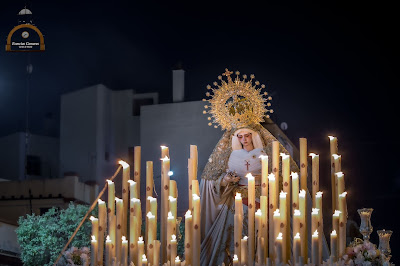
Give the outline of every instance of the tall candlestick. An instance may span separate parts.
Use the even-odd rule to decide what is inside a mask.
[[[152,197],[153,193],[154,186],[153,173],[153,162],[151,161],[146,161],[146,199],[147,199],[150,197]],[[147,200],[146,200],[146,206],[145,213],[151,212],[150,207],[150,202]],[[152,263],[153,259],[152,257],[148,257],[147,255],[149,263]],[[146,225],[146,231],[147,229],[147,223]],[[155,220],[157,216],[156,215]],[[145,242],[148,243],[148,242],[149,241]]]
[[[299,263],[299,258],[301,255],[301,243],[300,234],[301,233],[297,232],[294,237],[293,240],[293,259],[296,264]]]
[[[306,190],[307,192],[307,168],[308,164],[307,157],[307,139],[305,138],[301,138],[299,139],[300,147],[300,186],[302,190]]]
[[[137,218],[133,213],[132,206],[131,208],[130,222],[129,241],[130,245],[129,246],[129,261],[135,263],[139,262],[138,261],[138,257],[137,255],[138,251],[138,247],[137,244],[139,235],[137,230],[138,226]]]
[[[171,262],[171,255],[170,251],[171,251],[169,247],[172,236],[176,234],[176,219],[172,214],[171,212],[168,213],[168,217],[167,224],[168,222],[167,229],[167,260],[170,260]]]
[[[243,217],[243,205],[242,200],[241,193],[236,193],[235,198],[235,214],[242,215]]]
[[[191,265],[192,263],[192,252],[193,246],[192,248],[193,228],[193,218],[190,210],[188,210],[185,215],[185,261],[185,265]]]
[[[171,212],[173,217],[177,217],[177,198],[173,197],[174,196],[169,196],[169,212]]]
[[[300,210],[295,209],[294,211],[293,218],[293,238],[298,232],[300,235],[301,230],[300,226],[301,220],[301,214]]]
[[[261,195],[264,196],[268,197],[268,156],[266,155],[260,155],[261,163],[262,167],[261,174]]]
[[[103,258],[104,250],[104,244],[103,246],[106,231],[107,223],[107,208],[105,202],[100,199],[98,199],[98,204],[99,224],[98,231],[99,229],[98,238],[98,243],[100,243],[98,246],[98,258]]]
[[[93,235],[90,237],[92,238],[91,241],[91,265],[93,266],[97,265],[97,259],[98,261],[97,257],[98,243],[95,236]]]
[[[112,243],[111,239],[109,235],[107,235],[105,245],[106,243],[105,264],[107,266],[111,266],[112,254],[111,248],[112,244]]]
[[[150,195],[147,199],[147,201],[149,205],[149,212],[150,212],[155,216],[154,219],[156,222],[156,230],[157,228],[157,199],[151,196]],[[151,261],[151,259],[148,260]]]
[[[193,202],[192,200],[193,208],[193,237],[193,241],[192,260],[193,266],[199,266],[200,264],[200,257],[201,237],[201,232],[200,228],[201,222],[200,214],[201,216],[200,210],[201,212],[200,203],[200,198],[197,194],[193,194]]]
[[[240,261],[237,254],[234,254],[233,261],[233,266],[240,266]]]
[[[300,193],[299,186],[299,182],[298,173],[294,172],[291,173],[292,181],[292,206],[293,210],[295,209],[299,209],[299,191]]]
[[[160,146],[161,148],[161,158],[167,157],[171,157],[169,155],[169,148],[166,146]]]
[[[271,173],[274,174],[274,175],[277,180],[277,184],[278,184],[279,184],[280,168],[280,153],[279,151],[280,147],[279,141],[273,141],[272,144],[272,169]],[[279,185],[276,185],[275,192],[274,192],[277,198],[277,202],[278,201],[279,189]],[[269,189],[271,190],[271,186]]]
[[[166,156],[162,158],[161,182],[161,217],[160,221],[161,228],[160,232],[161,246],[161,262],[162,264],[167,262],[167,223],[169,204],[168,200],[169,194],[169,178],[168,173],[170,170],[170,159]],[[166,149],[162,147],[162,152],[166,153]]]
[[[323,215],[322,198],[323,192],[319,191],[318,191],[315,196],[315,208],[319,209],[319,223],[318,232],[324,232],[323,221]],[[322,250],[323,252],[322,243],[322,237],[323,236],[319,237],[319,257],[322,258]]]
[[[171,254],[170,256],[171,266],[174,266],[175,264],[175,259],[177,255],[177,243],[176,236],[174,233],[171,237],[170,244],[169,249],[170,247],[170,254]]]
[[[197,180],[192,180],[192,190],[193,194],[200,195],[199,186],[199,181]]]
[[[108,235],[110,236],[111,242],[112,242],[110,246],[111,248],[111,258],[115,256],[116,227],[115,206],[115,185],[113,181],[109,180],[107,180],[108,190],[108,200],[107,204],[108,208],[107,207],[108,217]]]
[[[122,180],[122,198],[123,202],[122,217],[121,230],[123,235],[127,235],[127,222],[129,202],[129,185],[128,180],[130,180],[130,168],[129,164],[122,160],[120,160],[119,163],[123,167]]]
[[[330,235],[330,241],[331,257],[334,263],[335,262],[336,262],[338,258],[338,245],[337,240],[338,242],[337,235],[337,234],[335,230],[333,230]]]
[[[276,260],[278,263],[282,263],[283,261],[283,252],[282,233],[279,233],[277,237],[276,238],[275,242],[276,252]]]
[[[312,160],[312,188],[313,204],[315,201],[315,196],[316,194],[319,190],[319,155],[318,155],[314,153],[310,153],[309,156],[311,156]],[[314,206],[315,208],[315,205]]]
[[[344,176],[343,172],[338,172],[334,175],[336,176],[337,187],[337,191],[338,195],[343,194],[341,193],[345,192],[345,187]]]
[[[122,252],[121,247],[122,229],[123,213],[123,200],[118,198],[115,198],[116,202],[116,256],[117,262],[120,262],[121,260],[121,256]]]
[[[270,236],[274,241],[273,245],[272,246],[274,250],[274,252],[272,255],[270,254],[271,259],[276,260],[278,255],[276,252],[276,239],[280,233],[281,214],[280,213],[279,209],[276,209],[273,213],[273,217],[274,231]],[[282,261],[281,258],[280,261]]]
[[[126,266],[129,264],[127,263],[128,257],[128,241],[127,241],[125,236],[122,236],[122,242],[121,240],[122,245],[121,260],[121,264],[122,266]]]
[[[312,260],[311,260],[314,265],[320,265],[319,250],[319,237],[318,232],[319,231],[315,230],[312,236]]]
[[[247,265],[248,263],[248,246],[247,241],[248,243],[248,238],[249,237],[245,236],[241,239],[241,265]]]
[[[198,153],[197,146],[195,145],[190,145],[190,158],[192,159],[193,169],[193,177],[192,175],[193,180],[197,180],[197,176],[198,160]]]
[[[148,262],[147,258],[145,254],[142,255],[141,263],[137,265],[145,266],[148,266]]]
[[[129,180],[127,181],[129,185],[130,195],[129,197],[130,199],[135,198],[139,198],[137,192],[137,184],[136,182],[132,180]]]
[[[337,180],[336,173],[341,172],[341,156],[337,154],[334,154],[332,155],[333,159],[334,175],[333,175],[335,183],[335,203],[336,208],[338,208],[338,204],[339,199],[338,198],[339,193],[338,192],[338,185]]]
[[[332,210],[338,209],[337,208],[336,202],[337,196],[335,176],[335,167],[334,160],[332,156],[333,154],[337,154],[338,153],[337,138],[333,136],[328,136],[330,141],[330,148],[331,168],[331,180],[332,200]]]
[[[255,207],[256,209],[255,200],[255,179],[250,173],[245,176],[248,178],[248,238],[249,236],[248,243],[248,250],[249,248],[248,257],[248,265],[252,264],[254,260],[255,242]]]
[[[258,265],[262,265],[265,260],[264,249],[264,238],[262,237],[257,237],[257,259]]]
[[[155,217],[151,212],[148,212],[146,216],[147,216],[148,225],[147,228],[147,257],[150,264],[153,264],[153,258],[154,248],[153,244],[154,240],[156,240],[156,233],[157,226],[156,222]]]
[[[159,265],[160,263],[160,248],[161,242],[159,240],[155,240],[153,241],[154,245],[154,250],[153,265]]]
[[[306,192],[305,190],[301,190],[299,194],[299,207],[301,214],[300,236],[302,245],[301,246],[301,250],[303,259],[303,263],[305,263],[308,257],[308,233],[307,229],[308,227],[306,217],[307,211],[306,213],[307,208],[306,203]]]
[[[289,233],[290,235],[289,226],[290,222],[289,218],[290,218],[287,202],[287,193],[282,191],[281,190],[280,197],[280,214],[281,218],[280,231],[282,234],[282,243],[283,247],[282,254],[282,259],[284,263],[287,263],[289,259],[290,249],[290,242]]]
[[[268,239],[268,196],[260,196],[260,205],[262,214],[261,223],[262,223],[261,228],[260,236],[264,238],[264,256],[267,256],[268,254],[268,244],[269,246]]]
[[[345,251],[346,245],[346,237],[347,213],[347,209],[346,196],[347,192],[343,192],[343,193],[339,195],[339,209],[341,212],[339,216],[339,234],[338,243],[339,251],[339,255],[343,255]]]
[[[137,194],[140,195],[140,187],[141,165],[141,146],[135,146],[134,149],[134,180],[137,184]]]
[[[235,254],[239,254],[239,261],[241,258],[241,241],[242,237],[243,221],[243,216],[235,213],[234,218],[234,249]]]
[[[138,258],[137,265],[143,265],[142,263],[142,259],[145,258],[146,258],[146,266],[147,264],[147,259],[144,253],[144,244],[143,237],[139,237],[138,241],[137,242],[138,251],[137,256]]]
[[[311,231],[313,232],[318,231],[319,225],[319,212],[320,210],[316,208],[312,208],[311,219]]]
[[[270,221],[273,221],[274,214],[273,210],[275,210],[278,206],[278,200],[277,187],[278,187],[276,179],[274,174],[270,174],[268,177],[269,181],[269,222],[269,246],[268,244],[269,250],[269,255],[272,259],[274,257],[275,251],[274,245],[276,236],[274,236],[274,223]]]
[[[180,256],[176,256],[175,261],[175,266],[180,266],[181,265],[181,261],[179,257]]]

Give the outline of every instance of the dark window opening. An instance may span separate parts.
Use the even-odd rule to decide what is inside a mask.
[[[41,160],[39,156],[27,155],[27,159],[26,170],[27,175],[33,175],[40,176],[41,174]]]

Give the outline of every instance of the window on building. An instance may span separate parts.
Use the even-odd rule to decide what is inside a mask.
[[[154,99],[152,98],[136,98],[138,99],[133,99],[133,116],[139,116],[140,114],[140,108],[141,106],[150,105],[154,104]]]
[[[33,175],[40,176],[41,174],[41,160],[39,156],[29,155],[27,155],[27,162],[26,169],[27,175]]]

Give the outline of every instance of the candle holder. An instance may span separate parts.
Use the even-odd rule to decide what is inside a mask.
[[[361,222],[359,230],[360,232],[363,236],[363,240],[365,241],[369,241],[370,237],[371,232],[372,234],[373,228],[371,224],[371,216],[373,209],[371,208],[363,208],[357,210],[360,216],[361,220]]]
[[[391,249],[389,244],[390,238],[393,232],[391,230],[387,230],[383,229],[384,230],[378,230],[377,233],[379,237],[379,246],[378,248],[383,256],[383,258],[385,262],[389,262],[389,261],[391,257]]]

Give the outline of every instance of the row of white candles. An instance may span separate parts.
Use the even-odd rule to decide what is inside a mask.
[[[233,262],[252,265],[255,260],[259,262],[277,261],[287,263],[292,252],[296,263],[301,258],[306,262],[309,257],[317,264],[321,262],[323,226],[322,215],[322,194],[319,190],[319,156],[312,153],[312,184],[313,206],[311,217],[312,235],[311,239],[312,255],[307,254],[308,238],[308,228],[306,192],[307,188],[307,139],[300,138],[300,181],[298,174],[290,171],[290,159],[289,155],[279,153],[279,141],[274,141],[272,145],[272,165],[271,174],[268,174],[268,156],[261,156],[262,165],[260,209],[255,212],[255,181],[252,175],[248,173],[248,236],[242,238],[243,210],[241,197],[238,193],[235,198],[235,258]],[[130,180],[128,164],[122,161],[119,163],[123,166],[122,199],[115,198],[115,184],[108,180],[108,210],[102,200],[98,200],[99,212],[99,219],[92,217],[92,264],[102,264],[103,249],[104,237],[108,217],[108,234],[106,240],[106,265],[110,265],[114,259],[124,265],[128,265],[128,259],[136,265],[156,265],[170,261],[171,265],[180,261],[176,256],[176,238],[177,196],[176,182],[169,178],[170,169],[169,148],[161,145],[161,182],[160,241],[156,240],[157,222],[157,200],[153,197],[153,162],[146,162],[146,230],[145,241],[141,235],[142,214],[140,196],[140,147],[135,147],[134,180]],[[197,146],[191,145],[188,163],[189,209],[185,216],[185,265],[200,265],[200,208],[199,185],[197,178]],[[332,190],[334,200],[332,204],[334,208],[339,207],[333,215],[333,230],[331,234],[331,256],[335,261],[345,248],[347,211],[346,206],[346,193],[344,189],[344,175],[340,171],[340,158],[337,154],[337,139],[330,136],[332,164],[335,181]],[[279,192],[279,183],[274,174],[279,174],[280,158],[282,158],[283,191]],[[127,223],[128,211],[130,209],[129,241],[126,237],[128,233]],[[290,219],[292,215],[293,235],[290,236]],[[256,241],[258,248],[255,252]],[[290,245],[292,236],[292,248]]]

